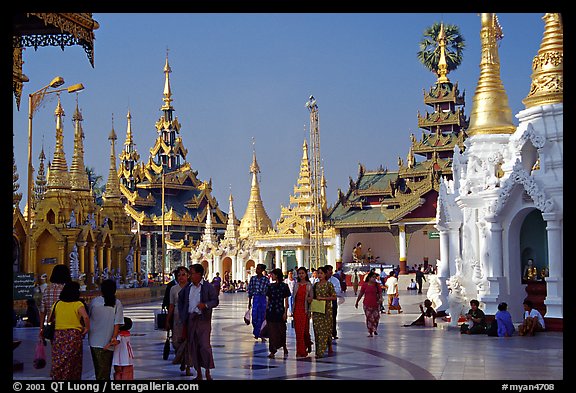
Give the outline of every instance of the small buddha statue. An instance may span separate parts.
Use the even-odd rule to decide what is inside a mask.
[[[538,277],[538,272],[537,268],[533,265],[533,259],[528,259],[527,264],[524,271],[524,279],[528,281],[535,281]]]
[[[547,267],[543,267],[540,272],[540,278],[543,282],[547,276],[548,278],[549,272]]]

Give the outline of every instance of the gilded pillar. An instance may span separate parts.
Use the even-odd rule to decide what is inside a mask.
[[[95,267],[94,263],[95,253],[95,249],[94,245],[91,245],[88,250],[88,259],[87,280],[91,287],[93,288],[96,282],[95,276]]]
[[[97,248],[97,256],[98,266],[99,272],[103,272],[104,268],[104,263],[103,258],[104,256],[103,251],[103,247],[102,245],[98,245]],[[110,270],[110,269],[111,268],[107,269]]]
[[[147,275],[150,271],[151,264],[152,260],[152,250],[151,237],[151,233],[147,231],[146,236],[146,263],[145,270]]]
[[[85,252],[86,242],[83,242],[78,245],[79,263],[79,271],[82,273],[86,273],[85,268]]]
[[[110,270],[115,267],[113,266],[112,261],[111,247],[106,247],[106,257],[105,262],[106,260],[105,266],[109,267],[108,268],[108,271],[112,271]]]

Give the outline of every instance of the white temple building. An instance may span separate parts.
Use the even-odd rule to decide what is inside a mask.
[[[506,302],[515,322],[522,321],[522,301],[533,293],[537,297],[541,295],[547,329],[563,329],[563,22],[560,14],[544,14],[544,33],[540,48],[534,59],[531,86],[526,86],[529,95],[522,101],[526,108],[515,115],[519,122],[518,128],[513,124],[508,99],[500,78],[500,64],[497,41],[503,36],[496,14],[485,13],[480,15],[482,52],[479,79],[473,100],[470,122],[463,151],[456,146],[453,157],[453,181],[443,180],[438,200],[436,228],[440,231],[440,255],[438,274],[441,289],[435,295],[442,304],[438,309],[450,312],[454,325],[460,308],[468,309],[470,299],[478,299],[487,316],[495,315],[499,302]],[[528,260],[537,268],[536,276],[527,278],[525,273]]]

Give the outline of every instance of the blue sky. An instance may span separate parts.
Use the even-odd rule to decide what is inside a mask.
[[[350,177],[356,179],[360,162],[369,170],[383,166],[396,171],[399,156],[406,160],[411,132],[419,139],[422,131],[417,127],[417,112],[432,111],[423,103],[423,90],[428,90],[437,78],[422,66],[415,55],[424,30],[435,22],[458,25],[466,41],[462,65],[448,76],[466,95],[466,113],[469,117],[479,74],[480,50],[480,19],[478,14],[424,13],[395,14],[379,13],[295,13],[111,14],[95,13],[93,17],[101,27],[95,31],[95,68],[91,67],[82,47],[46,47],[25,49],[23,71],[31,81],[25,84],[20,111],[13,102],[14,151],[23,197],[19,208],[25,208],[28,128],[28,95],[48,84],[53,77],[61,75],[69,85],[81,82],[86,87],[78,96],[85,136],[85,165],[94,167],[98,174],[108,178],[110,146],[107,138],[113,125],[117,135],[116,154],[122,149],[126,133],[126,115],[130,108],[134,138],[141,160],[147,161],[156,137],[154,124],[161,115],[165,57],[168,48],[174,112],[182,126],[181,135],[188,154],[186,158],[201,180],[212,179],[213,193],[223,211],[228,212],[228,195],[232,192],[236,217],[242,219],[249,198],[253,141],[261,171],[261,194],[264,205],[273,222],[279,219],[281,205],[287,206],[297,180],[304,138],[309,139],[309,113],[305,104],[311,94],[317,99],[320,120],[321,154],[327,182],[328,205],[336,203],[338,188],[347,192]],[[525,108],[521,101],[529,92],[532,59],[538,52],[544,28],[541,13],[503,13],[498,15],[505,36],[500,43],[501,76],[513,115]],[[56,99],[54,93],[35,114],[33,124],[33,164],[37,168],[41,146],[51,161],[54,152]],[[66,115],[64,123],[64,145],[67,163],[71,165],[73,150],[73,113],[77,95],[62,93],[62,104]]]

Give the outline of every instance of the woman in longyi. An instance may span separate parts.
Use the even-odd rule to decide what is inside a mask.
[[[328,348],[328,354],[332,354],[332,343],[331,345],[333,324],[332,311],[332,301],[337,299],[334,287],[327,279],[327,271],[325,267],[321,267],[317,268],[319,280],[313,287],[314,297],[315,300],[325,301],[325,313],[312,311],[313,326],[315,338],[316,352],[315,356],[317,359],[324,357],[324,353]]]

